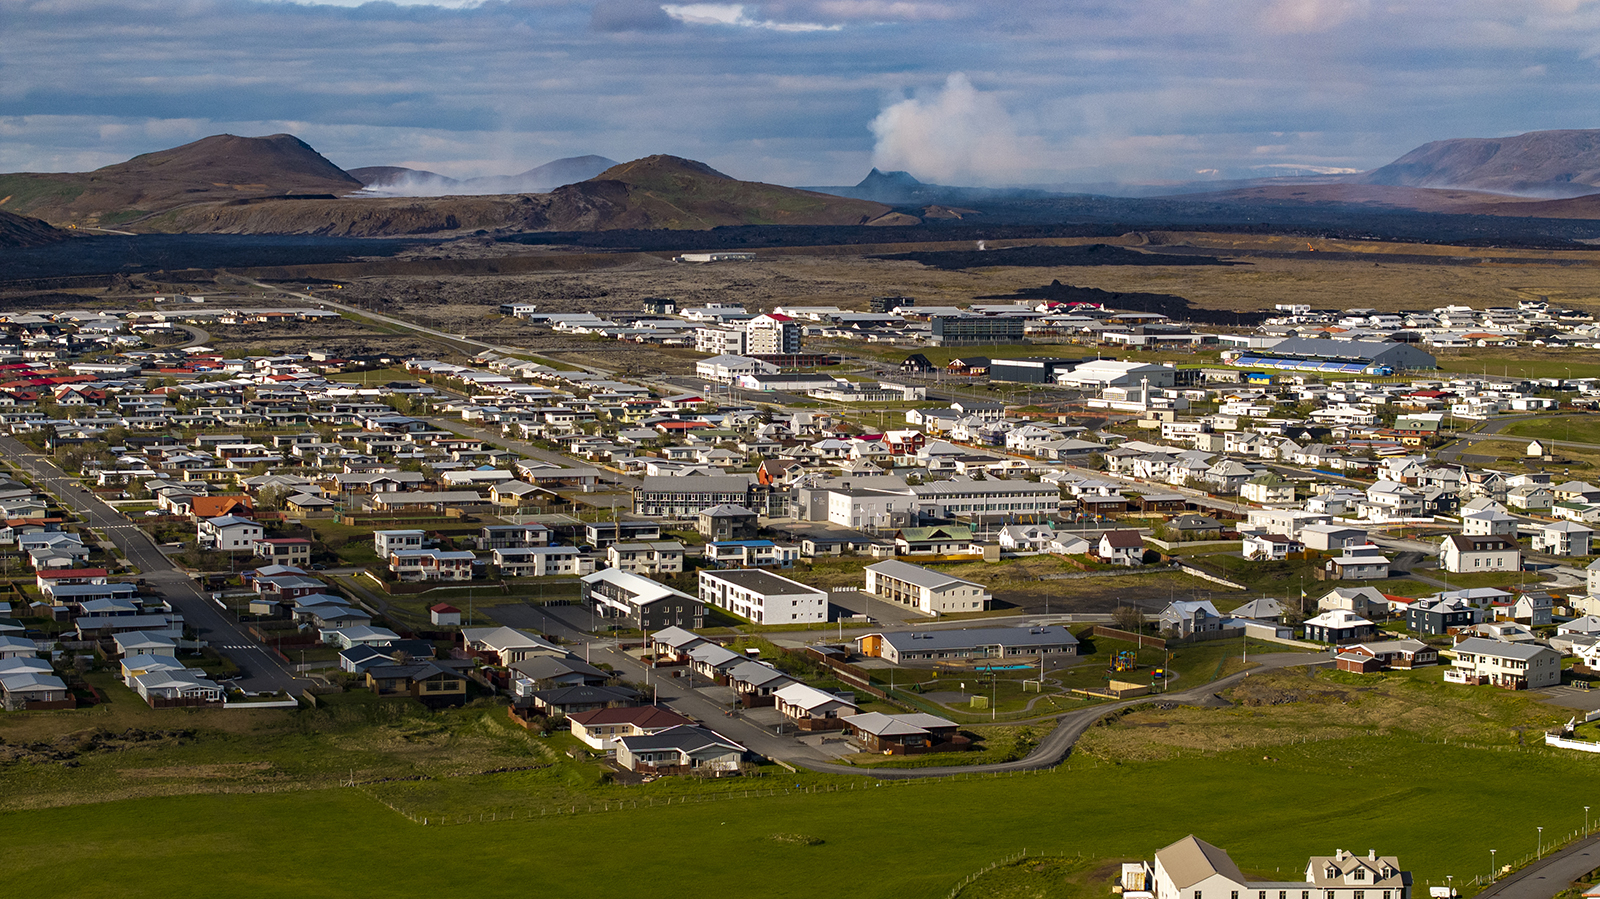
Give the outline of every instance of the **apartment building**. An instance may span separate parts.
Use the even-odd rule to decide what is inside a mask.
[[[699,595],[702,602],[721,608],[759,624],[813,623],[828,621],[827,593],[766,571],[750,569],[699,571]]]

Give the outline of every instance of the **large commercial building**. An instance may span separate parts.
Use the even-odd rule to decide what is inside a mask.
[[[994,381],[1054,384],[1058,375],[1072,370],[1081,360],[1049,357],[1026,357],[1011,359],[992,359],[988,377]]]
[[[703,603],[721,608],[759,624],[819,623],[828,621],[828,595],[823,591],[765,571],[750,569],[712,571],[702,569],[699,573],[699,596]]]
[[[1380,374],[1408,370],[1437,368],[1434,356],[1410,344],[1370,341],[1296,337],[1286,339],[1273,345],[1270,349],[1246,351],[1234,358],[1230,364],[1241,367],[1320,372],[1335,374]]]
[[[1058,374],[1056,381],[1063,386],[1076,387],[1091,390],[1098,390],[1110,387],[1141,387],[1147,381],[1150,388],[1165,388],[1175,386],[1177,375],[1175,368],[1163,365],[1115,360],[1093,360],[1082,362],[1070,370]]]
[[[930,344],[938,346],[979,345],[994,344],[1021,343],[1024,339],[1026,319],[1008,316],[932,316]]]

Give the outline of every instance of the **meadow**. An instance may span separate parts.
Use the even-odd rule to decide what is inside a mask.
[[[1537,746],[1537,731],[1558,716],[1524,696],[1444,686],[1436,670],[1371,678],[1329,673],[1263,675],[1228,693],[1235,705],[1215,710],[1145,706],[1092,730],[1070,761],[1049,772],[901,782],[781,772],[711,784],[677,780],[633,787],[580,782],[574,766],[563,776],[570,792],[559,808],[538,771],[458,772],[349,787],[327,782],[274,792],[164,796],[0,812],[0,829],[9,836],[0,874],[12,895],[70,895],[115,883],[123,896],[234,895],[364,896],[394,893],[535,891],[555,896],[811,896],[835,889],[866,897],[943,897],[967,875],[1024,849],[1073,861],[1034,867],[1049,881],[1068,875],[1079,888],[1061,895],[1106,895],[1105,883],[1084,873],[1105,860],[1142,858],[1191,831],[1224,848],[1250,873],[1291,878],[1309,855],[1353,846],[1398,855],[1422,890],[1452,874],[1458,887],[1487,870],[1491,846],[1508,862],[1535,848],[1537,825],[1549,836],[1582,828],[1582,789],[1600,772],[1600,759]],[[441,748],[423,719],[377,723],[395,740],[418,739],[416,770]],[[472,739],[507,746],[522,740],[466,720]],[[567,754],[552,751],[525,762],[560,770]],[[967,895],[1047,895],[1009,890],[971,890]]]

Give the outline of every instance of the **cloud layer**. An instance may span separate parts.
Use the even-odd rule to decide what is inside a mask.
[[[6,51],[0,55],[0,171],[84,169],[218,132],[298,134],[342,166],[405,165],[462,177],[520,171],[557,157],[596,153],[619,159],[660,152],[699,158],[735,176],[795,184],[853,184],[874,163],[938,181],[999,184],[1246,177],[1263,171],[1375,168],[1426,140],[1600,126],[1600,5],[1593,0],[1455,1],[1446,15],[1422,0],[1081,0],[1017,0],[996,8],[958,0],[777,0],[773,2],[660,4],[649,0],[451,0],[359,3],[354,0],[0,0]]]

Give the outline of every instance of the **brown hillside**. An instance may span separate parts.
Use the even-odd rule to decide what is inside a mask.
[[[882,204],[733,179],[698,162],[666,156],[654,156],[613,167],[592,180],[557,188],[548,194],[474,197],[413,198],[352,198],[333,200],[282,199],[201,203],[141,222],[151,230],[235,233],[302,233],[353,236],[419,235],[477,231],[565,231],[631,229],[705,229],[725,225],[758,224],[835,225],[868,224],[893,212]]]
[[[70,235],[64,231],[53,227],[40,219],[17,215],[0,210],[0,247],[19,248],[44,245],[68,239]]]
[[[289,134],[255,138],[219,134],[175,148],[150,153],[87,173],[25,173],[0,176],[0,194],[14,194],[11,209],[59,223],[97,224],[135,221],[142,216],[180,206],[219,198],[280,196],[296,194],[343,194],[361,189],[362,183],[329,162],[308,145]]]
[[[1594,193],[1600,186],[1600,130],[1553,130],[1527,133],[1507,138],[1466,138],[1431,142],[1415,149],[1387,165],[1349,179],[1355,183],[1432,188],[1454,188],[1555,198],[1579,196]]]

